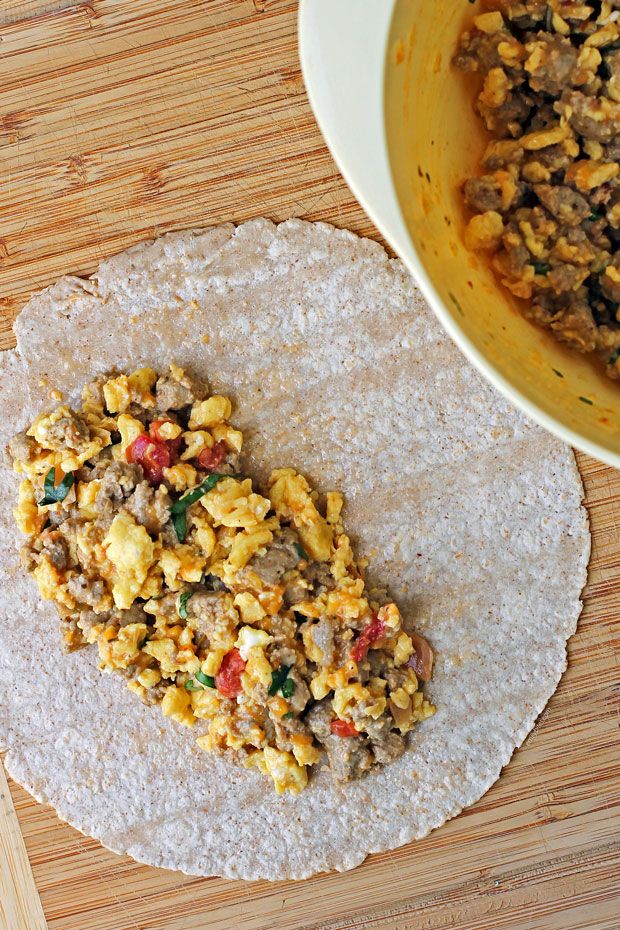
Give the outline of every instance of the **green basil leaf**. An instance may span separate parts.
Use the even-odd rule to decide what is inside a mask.
[[[215,680],[212,676],[206,675],[199,670],[195,675],[195,680],[191,679],[185,683],[186,690],[193,692],[201,691],[207,688],[215,689],[216,685]]]
[[[198,486],[175,502],[170,509],[173,525],[179,542],[184,543],[187,533],[187,518],[186,513],[187,509],[215,486],[219,480],[228,477],[240,477],[216,473],[212,473]]]
[[[212,473],[198,486],[187,493],[173,504],[171,508],[171,513],[174,514],[184,513],[188,507],[198,501],[201,497],[212,489],[217,483],[221,479],[234,476],[217,473]]]
[[[268,691],[268,696],[275,696],[277,692],[281,689],[288,676],[291,666],[282,665],[276,670],[272,672],[272,681]]]
[[[181,619],[187,620],[187,604],[189,600],[192,596],[194,592],[192,591],[185,591],[180,594],[179,598],[178,609],[178,614]]]
[[[290,719],[295,717],[295,713],[293,711],[289,711],[283,715],[282,719]]]
[[[293,695],[296,689],[296,684],[293,679],[287,678],[283,683],[281,689],[282,696],[288,699]]]
[[[303,547],[300,543],[297,542],[293,544],[294,548],[298,555],[300,559],[304,559],[307,561],[311,561],[309,556]]]
[[[551,266],[547,263],[541,262],[534,262],[530,264],[532,264],[536,275],[546,276],[549,272],[551,270]]]
[[[44,482],[44,487],[45,495],[39,502],[39,506],[43,506],[60,502],[64,500],[75,481],[74,473],[68,472],[57,486],[55,486],[55,468],[52,466],[46,475]]]
[[[178,539],[181,544],[185,541],[187,533],[187,517],[185,511],[172,514],[172,522]]]

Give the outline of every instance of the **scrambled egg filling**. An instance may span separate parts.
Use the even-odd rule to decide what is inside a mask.
[[[15,469],[22,477],[14,518],[28,540],[22,550],[23,566],[36,577],[42,597],[55,601],[67,650],[96,645],[102,670],[118,672],[145,702],[160,705],[164,715],[198,732],[196,743],[202,750],[233,752],[241,763],[271,777],[277,792],[299,793],[308,783],[308,771],[326,756],[334,778],[345,781],[399,757],[405,749],[404,735],[436,710],[424,696],[421,685],[431,677],[433,654],[428,642],[404,625],[398,607],[381,593],[369,591],[342,524],[343,495],[329,491],[323,504],[306,479],[290,467],[274,470],[265,488],[256,488],[239,464],[243,435],[228,423],[233,408],[228,398],[210,393],[206,384],[173,364],[164,376],[149,368],[103,376],[85,387],[79,412],[64,404],[40,416],[8,445]]]

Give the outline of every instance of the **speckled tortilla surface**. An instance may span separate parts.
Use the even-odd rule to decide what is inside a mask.
[[[322,870],[353,868],[371,852],[389,849],[423,836],[478,799],[497,778],[553,693],[566,665],[566,641],[576,628],[591,546],[580,481],[571,450],[527,421],[486,385],[441,330],[403,266],[374,243],[322,224],[256,222],[171,234],[105,261],[91,280],[63,279],[31,300],[16,322],[18,349],[0,356],[1,443],[49,403],[51,386],[74,399],[84,383],[103,369],[179,363],[207,375],[213,388],[235,398],[235,422],[245,431],[249,470],[260,478],[274,466],[291,465],[303,471],[321,491],[340,487],[346,494],[345,519],[360,551],[370,556],[370,575],[386,584],[406,615],[432,642],[438,659],[429,692],[439,711],[416,728],[403,758],[355,782],[339,787],[323,769],[300,796],[277,796],[266,777],[195,748],[193,734],[137,700],[120,677],[99,673],[94,649],[62,656],[55,610],[18,566],[19,535],[11,514],[18,479],[5,465],[1,472],[0,739],[11,775],[78,829],[143,862],[196,874],[257,879],[302,878]]]

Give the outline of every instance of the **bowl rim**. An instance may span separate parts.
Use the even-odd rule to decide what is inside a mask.
[[[329,7],[315,0],[300,0],[298,15],[299,52],[302,74],[311,107],[327,146],[338,168],[355,197],[397,256],[403,261],[441,325],[477,370],[509,401],[541,426],[565,442],[616,468],[620,468],[620,454],[570,428],[538,406],[511,383],[475,345],[448,311],[428,274],[408,232],[396,190],[387,143],[385,99],[388,64],[388,45],[393,17],[398,0],[378,2],[374,0],[330,0]],[[359,91],[360,86],[368,87],[368,76],[373,73],[377,79],[375,86],[378,92],[364,113],[373,118],[361,122],[352,98],[346,95],[347,83]],[[377,176],[382,190],[381,210],[376,208],[374,199],[366,193]],[[346,68],[350,69],[353,79],[343,84],[340,80]],[[356,28],[348,31],[338,26],[353,20]],[[332,34],[339,37],[330,47],[329,38]],[[377,128],[379,118],[381,132],[373,134],[372,127]],[[339,94],[330,93],[334,85],[339,87]],[[359,54],[362,42],[364,54]]]

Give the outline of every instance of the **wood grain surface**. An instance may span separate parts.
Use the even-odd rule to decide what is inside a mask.
[[[46,930],[47,926],[15,809],[2,764],[0,762],[0,926],[12,930]]]
[[[297,56],[295,29],[296,5],[292,0],[22,0],[30,9],[0,29],[0,346],[12,346],[11,321],[28,294],[67,272],[89,274],[103,257],[163,231],[264,215],[278,221],[292,215],[328,222],[379,238],[337,173],[320,136],[305,97]],[[371,859],[353,873],[321,876],[306,882],[271,884],[197,879],[137,865],[82,836],[14,784],[11,789],[49,930],[500,930],[619,930],[620,918],[620,475],[580,454],[595,545],[583,617],[571,645],[569,670],[536,728],[498,782],[478,804],[422,842]]]

